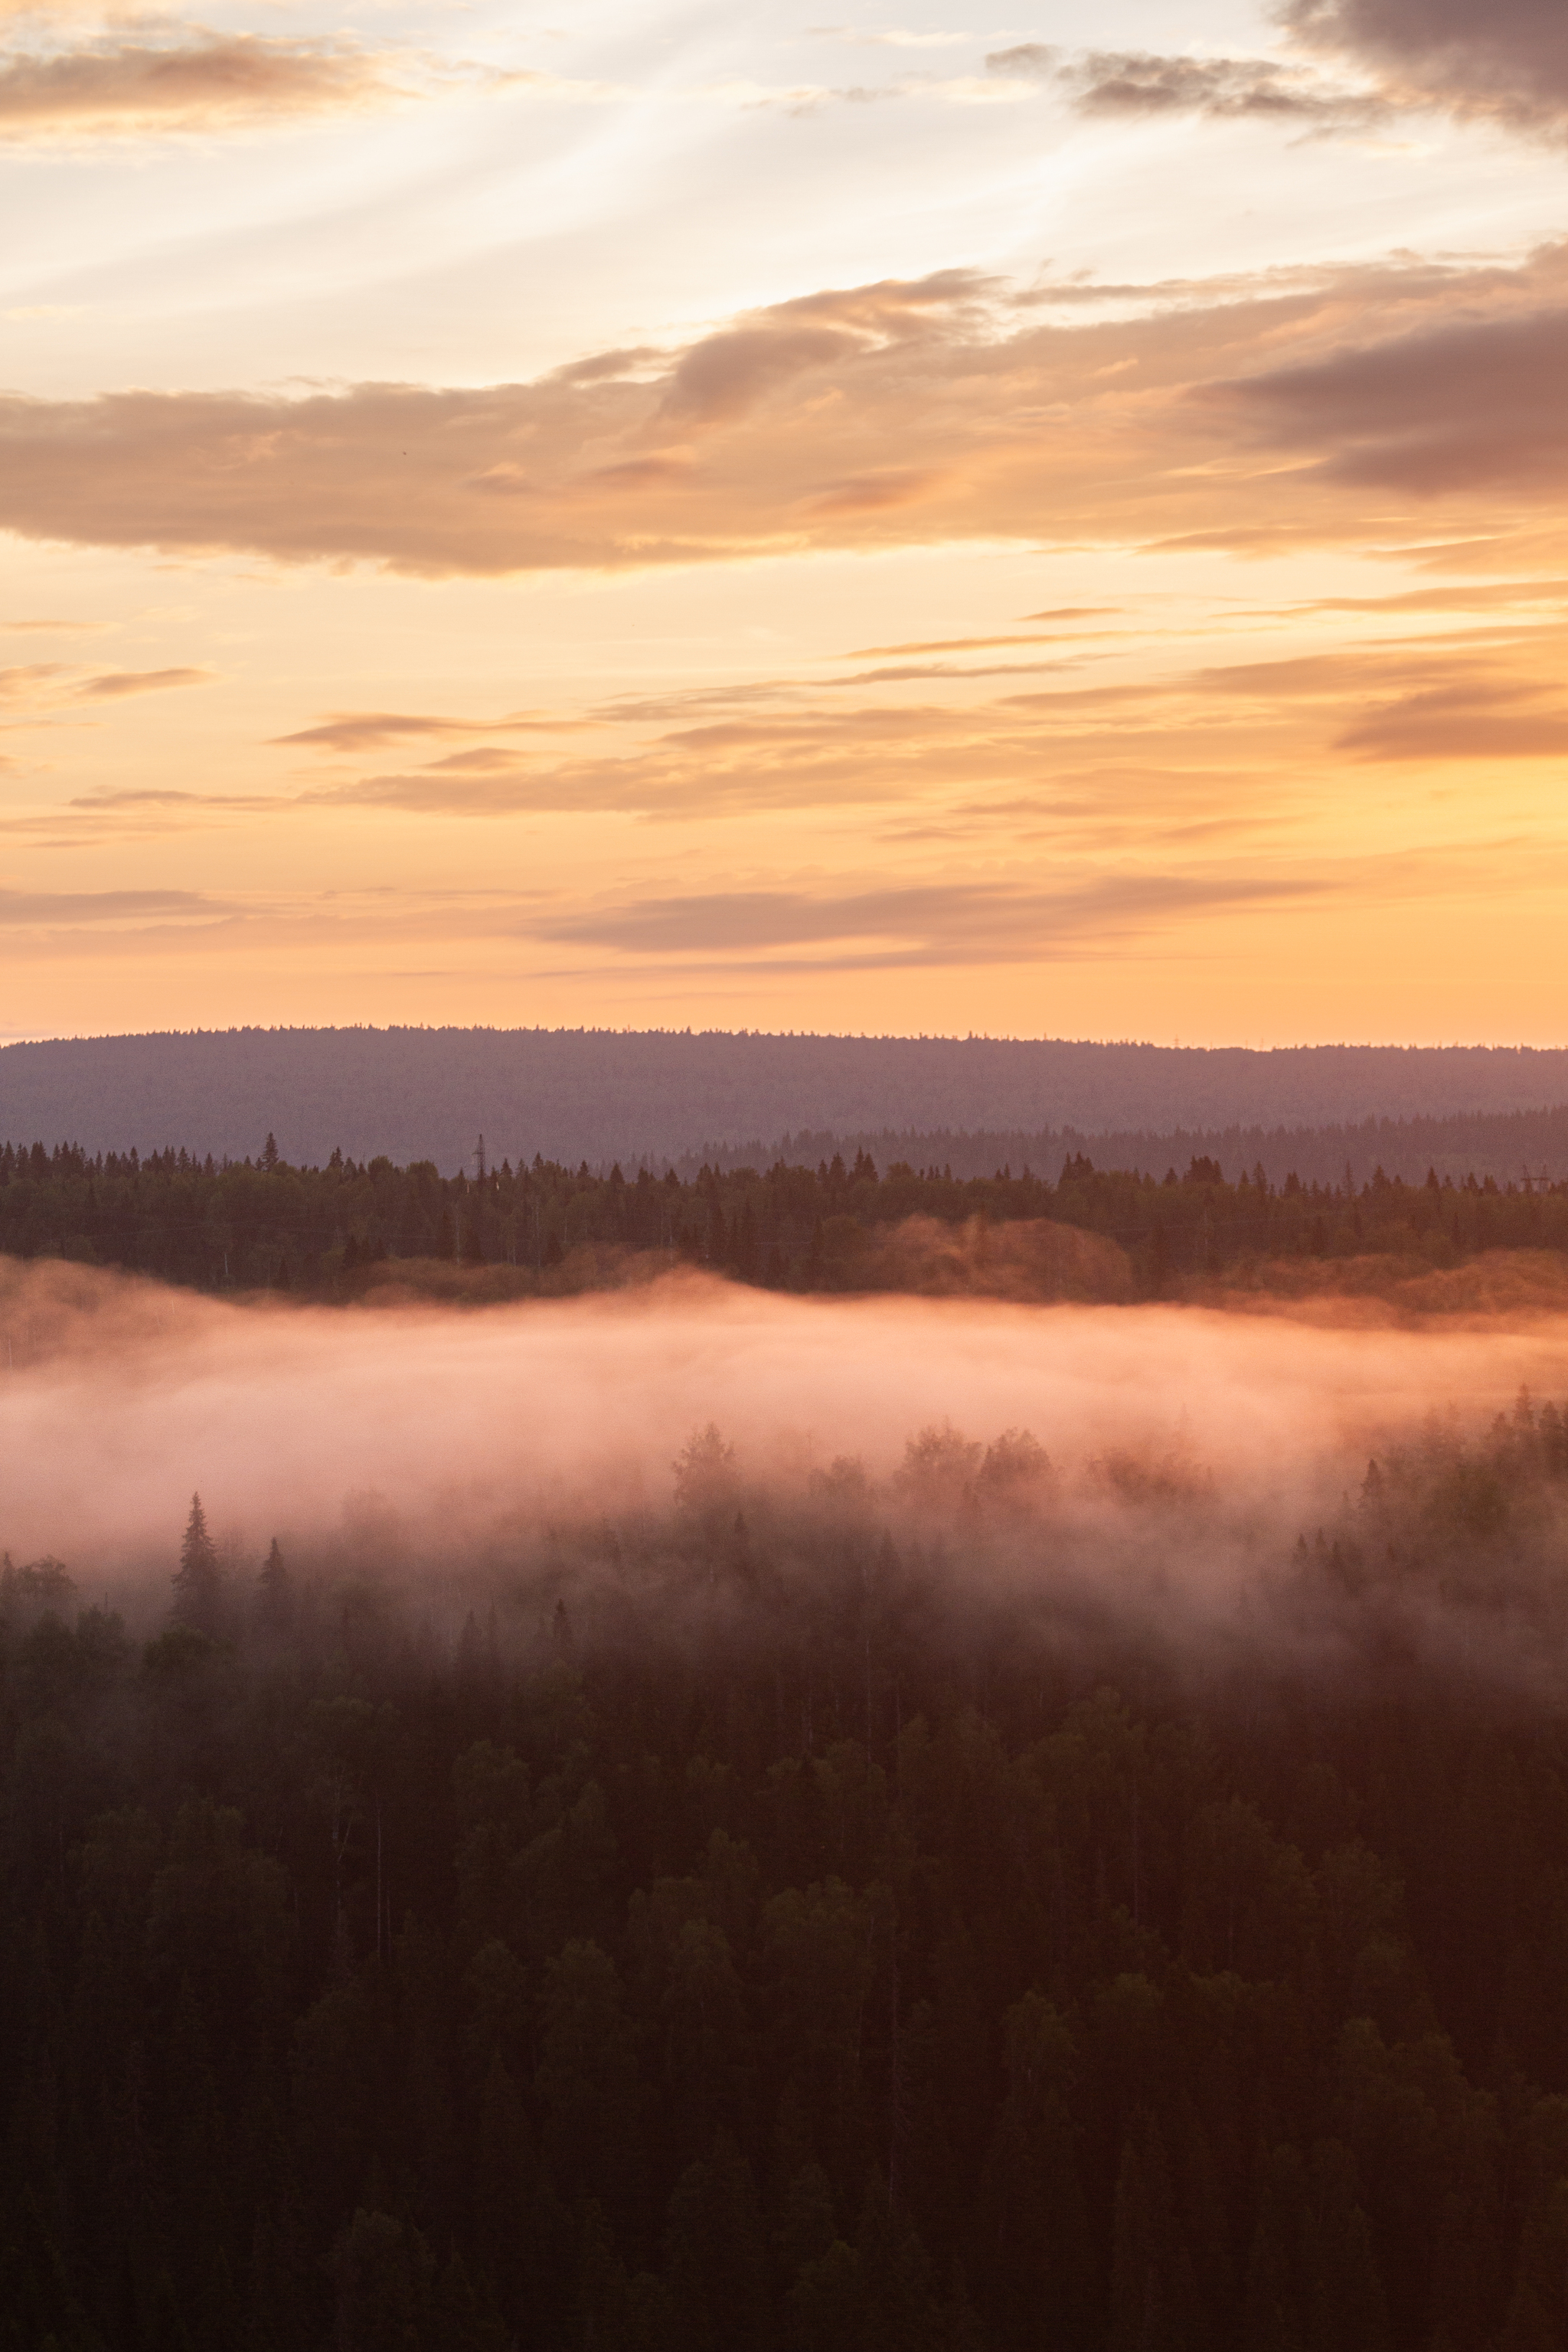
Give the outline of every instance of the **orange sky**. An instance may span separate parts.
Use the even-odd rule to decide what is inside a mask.
[[[1110,0],[1086,52],[1064,0],[982,27],[932,4],[816,27],[731,5],[584,5],[562,21],[475,6],[219,7],[204,19],[0,4],[0,171],[16,237],[0,261],[0,908],[3,1035],[276,1022],[423,1021],[965,1031],[1258,1043],[1335,1038],[1563,1040],[1560,914],[1568,877],[1568,13],[1548,0],[1302,0],[1278,8]]]

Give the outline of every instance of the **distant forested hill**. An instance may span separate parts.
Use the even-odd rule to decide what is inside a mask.
[[[807,1133],[842,1138],[905,1139],[902,1157],[936,1157],[907,1147],[913,1137],[986,1137],[981,1158],[1037,1159],[1115,1136],[1119,1152],[1147,1162],[1202,1150],[1226,1161],[1276,1161],[1269,1130],[1539,1111],[1568,1101],[1568,1049],[1317,1046],[1265,1051],[1059,1041],[514,1030],[390,1029],[219,1031],[16,1044],[0,1050],[0,1138],[147,1153],[174,1141],[218,1157],[255,1155],[269,1130],[288,1161],[323,1162],[336,1147],[353,1159],[429,1160],[455,1172],[482,1130],[493,1156],[594,1163],[668,1158]],[[1504,1148],[1551,1152],[1555,1142],[1521,1131]],[[1457,1152],[1466,1168],[1480,1164],[1470,1139]]]

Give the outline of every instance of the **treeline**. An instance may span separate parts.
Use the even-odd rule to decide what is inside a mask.
[[[997,1164],[1054,1168],[1080,1154],[1111,1169],[1186,1167],[1193,1159],[1211,1159],[1232,1171],[1262,1166],[1270,1181],[1281,1186],[1293,1172],[1299,1181],[1342,1184],[1348,1168],[1359,1187],[1381,1166],[1388,1175],[1420,1183],[1429,1168],[1459,1182],[1469,1173],[1505,1184],[1530,1171],[1531,1182],[1568,1169],[1568,1107],[1555,1108],[1403,1118],[1385,1116],[1331,1125],[1179,1127],[1161,1131],[1143,1127],[1098,1133],[1060,1127],[1031,1131],[995,1129],[915,1131],[906,1128],[830,1132],[819,1129],[741,1145],[709,1145],[675,1155],[673,1163],[684,1177],[694,1176],[706,1162],[719,1169],[769,1165],[777,1159],[813,1164],[837,1152],[848,1161],[863,1150],[882,1165],[902,1159],[916,1165],[946,1164],[963,1178],[989,1175]]]
[[[1105,1580],[1052,1601],[1053,1474],[1018,1432],[982,1447],[942,1430],[914,1440],[894,1499],[837,1463],[809,1499],[747,1490],[717,1432],[687,1448],[673,1511],[554,1531],[464,1570],[472,1609],[450,1621],[451,1581],[318,1555],[226,1561],[193,1507],[167,1622],[133,1640],[119,1615],[71,1606],[69,1569],[43,1559],[0,1580],[0,2343],[19,2352],[1537,2352],[1568,2336],[1568,1733],[1560,1675],[1529,1696],[1542,1634],[1563,1639],[1563,1418],[1524,1404],[1478,1447],[1436,1434],[1374,1466],[1357,1502],[1260,1582],[1228,1664],[1205,1664],[1174,1589],[1153,1632],[1113,1616]],[[1202,1507],[1166,1496],[1166,1555],[1202,1550]],[[1497,1634],[1523,1635],[1513,1684]],[[1500,1680],[1473,1666],[1480,1627]]]
[[[1206,1156],[1159,1176],[1099,1169],[1082,1153],[1065,1160],[1055,1179],[1005,1163],[985,1178],[957,1179],[949,1168],[895,1162],[880,1171],[871,1157],[742,1170],[597,1174],[542,1160],[445,1179],[431,1163],[355,1162],[334,1150],[325,1167],[289,1167],[270,1140],[258,1159],[221,1163],[181,1150],[89,1155],[76,1145],[0,1149],[0,1253],[22,1258],[49,1255],[133,1270],[210,1290],[279,1287],[325,1297],[355,1296],[399,1260],[516,1269],[515,1288],[583,1286],[605,1277],[607,1262],[644,1253],[703,1265],[744,1282],[809,1292],[901,1286],[900,1253],[882,1246],[916,1219],[951,1229],[1052,1223],[1103,1237],[1126,1253],[1136,1294],[1159,1297],[1184,1279],[1238,1276],[1278,1258],[1340,1259],[1380,1253],[1446,1268],[1489,1249],[1568,1249],[1568,1184],[1500,1185],[1492,1178],[1387,1180],[1271,1183],[1261,1168],[1230,1181]]]

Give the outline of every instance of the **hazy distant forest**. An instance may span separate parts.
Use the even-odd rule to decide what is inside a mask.
[[[1219,1156],[1232,1172],[1262,1160],[1275,1183],[1289,1172],[1339,1181],[1348,1157],[1363,1181],[1380,1161],[1389,1172],[1515,1175],[1524,1160],[1568,1169],[1568,1050],[1531,1048],[1321,1046],[1259,1050],[1031,1039],[395,1028],[231,1031],[16,1043],[0,1049],[0,1136],[69,1138],[89,1150],[150,1152],[179,1140],[237,1160],[270,1129],[290,1162],[323,1162],[335,1147],[357,1160],[428,1160],[454,1175],[482,1131],[500,1155],[595,1167],[675,1164],[689,1175],[707,1160],[873,1156],[947,1164],[967,1177],[1009,1160],[1043,1167],[1078,1151],[1122,1168]]]
[[[548,1531],[437,1569],[369,1541],[246,1560],[216,1546],[199,1504],[168,1532],[169,1581],[130,1625],[47,1559],[0,1574],[0,2345],[33,2352],[1545,2352],[1568,2339],[1568,1717],[1562,1680],[1568,1425],[1524,1400],[1486,1436],[1432,1431],[1373,1465],[1336,1520],[1261,1565],[1246,1617],[1208,1633],[1157,1577],[1141,1595],[1086,1559],[1067,1578],[1055,1471],[1027,1433],[920,1433],[887,1487],[844,1460],[793,1496],[750,1487],[717,1430],[693,1437],[661,1507]],[[1108,1464],[1106,1495],[1171,1558],[1201,1559],[1211,1523],[1202,1478]]]
[[[1188,1278],[1244,1278],[1270,1263],[1385,1257],[1440,1269],[1497,1249],[1568,1249],[1568,1183],[1500,1186],[1494,1179],[1300,1182],[1273,1186],[1259,1170],[1227,1181],[1215,1161],[1198,1159],[1156,1176],[1097,1170],[1079,1154],[1048,1178],[1019,1167],[962,1181],[942,1168],[878,1167],[869,1156],[760,1171],[599,1176],[543,1162],[443,1179],[432,1164],[356,1163],[335,1152],[324,1169],[286,1166],[270,1139],[258,1159],[226,1165],[183,1151],[88,1155],[74,1146],[0,1150],[0,1253],[24,1258],[48,1255],[131,1269],[207,1289],[273,1288],[347,1299],[392,1278],[438,1284],[440,1266],[467,1268],[469,1295],[504,1296],[589,1287],[671,1261],[700,1265],[740,1281],[799,1291],[1001,1288],[1022,1296],[1163,1297]],[[1065,1251],[1052,1236],[1065,1226],[1097,1246]]]

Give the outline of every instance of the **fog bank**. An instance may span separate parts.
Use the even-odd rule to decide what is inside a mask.
[[[215,1528],[247,1546],[340,1526],[373,1493],[408,1529],[458,1541],[541,1516],[669,1507],[673,1461],[694,1430],[718,1424],[743,1484],[805,1489],[838,1457],[860,1456],[869,1481],[894,1481],[911,1435],[947,1422],[979,1442],[1021,1427],[1046,1447],[1064,1492],[1135,1496],[1141,1482],[1105,1466],[1180,1461],[1184,1484],[1206,1487],[1227,1522],[1268,1540],[1334,1507],[1376,1446],[1408,1434],[1435,1411],[1471,1428],[1510,1404],[1522,1385],[1545,1397],[1568,1391],[1568,1319],[1415,1331],[1320,1328],[1286,1318],[1178,1307],[1020,1307],[968,1301],[792,1298],[682,1275],[635,1291],[468,1312],[394,1306],[352,1310],[221,1302],[49,1262],[0,1268],[0,1543],[19,1561],[46,1551],[103,1571],[172,1556],[193,1490],[200,1489]]]

